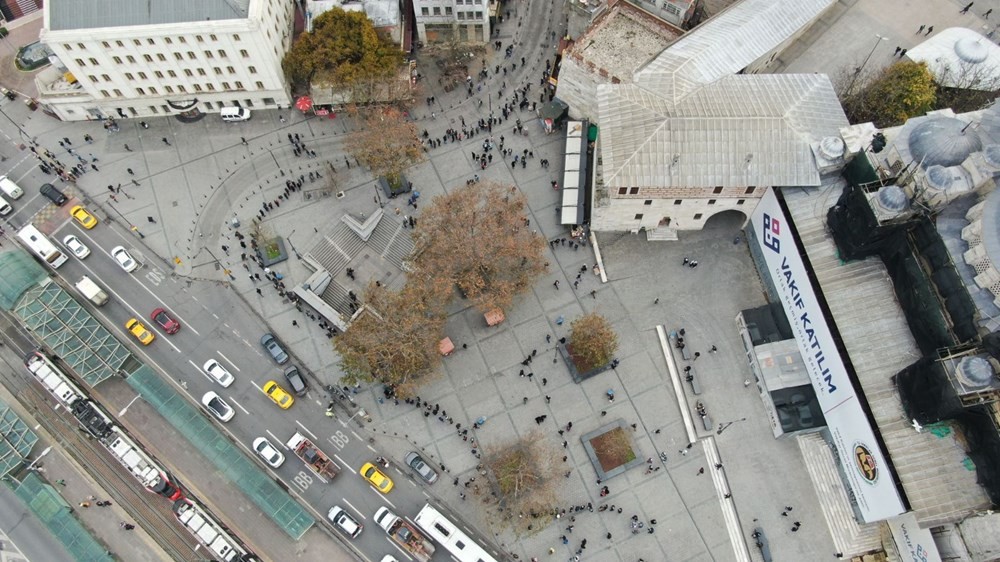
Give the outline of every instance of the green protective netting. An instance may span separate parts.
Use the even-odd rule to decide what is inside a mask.
[[[4,310],[11,311],[18,300],[24,292],[47,277],[48,272],[40,265],[26,252],[18,248],[0,252],[0,305]]]
[[[36,340],[41,341],[50,353],[65,363],[89,385],[93,387],[110,377],[125,374],[137,368],[140,364],[117,338],[97,321],[75,298],[50,279],[44,279],[41,283],[26,290],[13,310],[27,329],[32,332]]]
[[[38,440],[37,436],[4,402],[0,401],[0,433],[3,437],[0,443],[0,475],[5,476],[22,468],[32,449]]]
[[[33,473],[29,473],[19,484],[16,480],[6,481],[7,485],[54,537],[75,560],[83,562],[111,562],[115,559],[109,555],[105,547],[94,538],[74,515],[72,507],[50,486]]]
[[[235,445],[195,406],[148,366],[143,365],[127,378],[127,382],[184,437],[215,465],[219,472],[227,476],[232,484],[238,487],[276,524],[294,540],[298,540],[315,522],[314,518],[284,490],[280,487]]]

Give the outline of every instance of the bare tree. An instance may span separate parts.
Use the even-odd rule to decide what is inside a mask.
[[[544,257],[545,240],[532,229],[525,214],[526,204],[524,196],[514,187],[488,182],[460,187],[447,194],[435,198],[423,213],[414,235],[416,249],[414,263],[418,276],[436,286],[428,291],[437,295],[448,295],[456,284],[483,312],[498,308],[505,311],[516,296],[528,290],[547,267]]]
[[[374,175],[386,177],[390,182],[396,181],[405,169],[424,160],[424,150],[415,126],[412,122],[405,118],[402,112],[395,108],[387,107],[370,107],[355,110],[353,116],[357,119],[356,130],[348,137],[346,148],[359,162],[371,169]]]
[[[556,490],[561,477],[559,466],[556,461],[560,451],[537,430],[510,442],[485,449],[481,463],[487,474],[491,493],[503,512],[510,515],[502,519],[503,523],[524,530],[530,525],[538,522],[534,516],[548,515],[557,504]]]

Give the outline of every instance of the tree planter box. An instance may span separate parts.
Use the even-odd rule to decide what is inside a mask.
[[[623,474],[629,469],[646,464],[641,455],[637,454],[635,445],[632,440],[632,428],[622,419],[617,419],[591,432],[584,434],[581,438],[585,450],[600,480],[604,481]]]
[[[568,344],[560,344],[557,348],[559,352],[570,371],[571,376],[575,382],[579,383],[590,378],[611,369],[610,363],[595,367],[589,370],[581,372],[577,368],[573,360]]]
[[[388,198],[392,199],[401,194],[409,193],[411,190],[409,183],[405,175],[401,174],[398,177],[398,182],[392,182],[387,178],[381,175],[378,179],[378,182],[383,191]]]
[[[258,253],[263,261],[265,267],[269,267],[273,265],[287,260],[289,258],[282,237],[275,237],[258,243]]]

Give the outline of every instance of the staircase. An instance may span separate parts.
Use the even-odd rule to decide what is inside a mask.
[[[672,228],[661,227],[661,228],[649,229],[645,230],[647,241],[675,241],[679,240],[677,230]]]

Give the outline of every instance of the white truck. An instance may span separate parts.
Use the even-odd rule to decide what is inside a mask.
[[[93,281],[88,276],[84,275],[75,285],[78,291],[86,297],[93,304],[98,307],[102,306],[107,303],[109,299],[108,294]]]
[[[420,562],[429,562],[436,549],[433,543],[425,537],[412,525],[404,519],[395,515],[385,507],[381,507],[376,513],[374,517],[375,522],[385,530],[387,534],[407,552]]]

